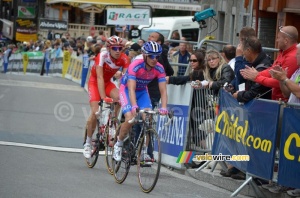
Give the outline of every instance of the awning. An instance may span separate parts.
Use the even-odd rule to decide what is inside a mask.
[[[146,2],[138,1],[140,2],[134,1],[133,3],[134,7],[135,5],[140,6],[147,5],[145,6],[150,6],[154,9],[164,9],[173,10],[190,11],[201,11],[201,5],[197,4],[186,4],[182,3],[182,4],[175,3],[171,3],[153,2]]]
[[[64,3],[69,4],[73,6],[80,6],[80,4],[86,4],[103,5],[131,5],[131,4],[130,0],[47,0],[46,2],[47,4]]]

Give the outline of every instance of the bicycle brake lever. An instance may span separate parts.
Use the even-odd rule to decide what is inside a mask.
[[[169,126],[171,123],[173,119],[174,115],[172,114],[175,112],[171,111],[169,112],[167,118],[168,116],[168,121],[163,125],[165,126]]]

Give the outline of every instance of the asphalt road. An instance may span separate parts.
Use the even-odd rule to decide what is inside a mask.
[[[70,197],[74,198],[81,197],[143,197],[194,197],[209,198],[230,197],[231,192],[169,170],[163,167],[156,188],[149,194],[143,193],[139,188],[135,166],[132,167],[129,176],[122,185],[115,183],[114,178],[107,173],[102,155],[93,169],[87,168],[81,151],[82,147],[82,138],[86,119],[89,115],[88,94],[78,85],[71,81],[57,77],[50,77],[25,74],[0,74],[0,79],[0,194],[0,198],[37,197]]]

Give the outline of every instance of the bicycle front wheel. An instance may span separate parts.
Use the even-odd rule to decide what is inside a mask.
[[[122,156],[121,161],[118,162],[114,160],[113,156],[112,159],[112,164],[113,174],[116,182],[120,184],[122,184],[125,180],[128,174],[130,167],[130,161],[131,161],[130,157],[130,153],[128,149],[127,148],[128,146],[126,145],[131,143],[130,142],[128,138],[125,142],[124,140],[122,151]],[[117,138],[120,132],[121,124],[115,135],[114,141],[114,145],[117,141]],[[112,154],[114,151],[114,147],[112,147]]]
[[[93,168],[95,165],[97,161],[99,154],[99,147],[100,143],[99,138],[95,135],[98,133],[94,133],[93,138],[92,136],[91,148],[92,152],[91,150],[91,158],[85,158],[86,163],[89,168]],[[85,137],[86,139],[87,133],[87,128],[85,131],[84,139]],[[85,143],[85,139],[84,140]]]
[[[120,123],[118,119],[117,120],[116,118],[112,120],[112,124],[111,126],[107,125],[106,127],[105,136],[105,157],[106,165],[108,172],[112,175],[113,175],[112,162],[112,156],[114,143],[116,130],[117,131],[118,131],[118,127],[120,127]]]
[[[161,164],[161,153],[160,140],[158,134],[153,128],[146,130],[146,134],[143,138],[142,142],[139,146],[137,160],[137,167],[139,184],[143,192],[147,193],[151,192],[154,188],[156,184],[159,177]],[[152,160],[146,159],[145,158],[146,154],[148,154]],[[147,149],[144,148],[147,147]]]

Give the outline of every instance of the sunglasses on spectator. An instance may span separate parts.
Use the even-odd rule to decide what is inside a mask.
[[[283,26],[279,26],[279,31],[284,34],[290,37],[291,38],[295,38],[293,36],[286,32],[282,30]]]
[[[146,56],[153,60],[156,59],[156,60],[161,56],[157,55],[148,55]]]
[[[110,48],[114,51],[120,51],[124,48],[123,47],[117,46],[113,46]]]
[[[196,59],[190,59],[189,62],[194,62],[194,63],[199,61]]]
[[[220,57],[214,57],[216,58],[207,59],[208,62],[214,61],[215,60],[219,58]]]

